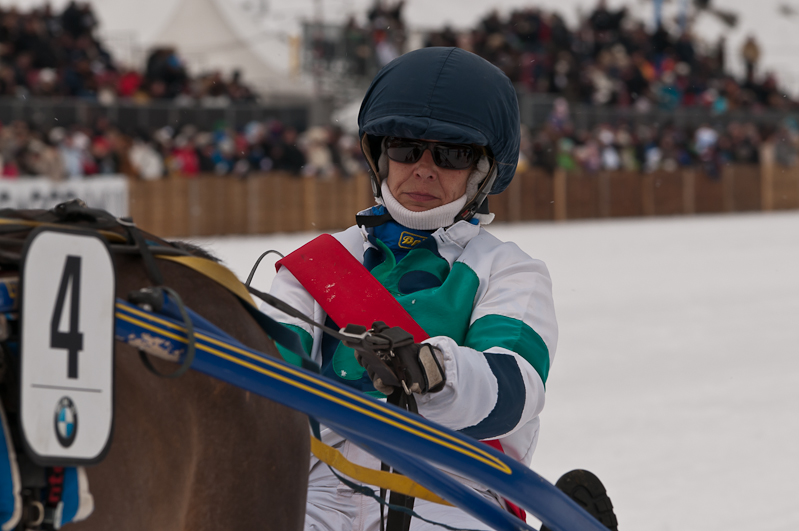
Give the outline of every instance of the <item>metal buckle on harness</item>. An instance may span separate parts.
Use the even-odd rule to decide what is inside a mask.
[[[346,343],[363,344],[366,337],[370,335],[371,331],[364,326],[351,324],[349,324],[345,327],[340,329],[339,333],[347,338]]]
[[[347,337],[341,339],[346,346],[357,350],[361,352],[376,355],[385,360],[394,357],[393,349],[395,345],[391,338],[381,334],[388,328],[383,322],[374,322],[370,330],[361,325],[349,324],[340,330],[341,334]]]

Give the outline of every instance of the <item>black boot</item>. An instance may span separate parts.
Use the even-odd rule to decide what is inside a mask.
[[[556,483],[557,487],[606,527],[612,531],[618,531],[618,522],[613,510],[613,506],[604,486],[595,474],[584,470],[577,469],[564,474]],[[546,526],[542,526],[541,531],[550,531]]]

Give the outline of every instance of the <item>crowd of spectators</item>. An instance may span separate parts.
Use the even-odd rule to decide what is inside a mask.
[[[200,101],[215,104],[224,104],[234,101],[255,101],[255,95],[242,81],[240,73],[235,73],[228,79],[223,79],[219,71],[191,77],[175,48],[161,48],[152,50],[148,57],[145,71],[140,71],[118,63],[96,34],[98,23],[90,4],[72,1],[58,14],[49,4],[23,12],[15,7],[0,7],[0,96],[26,97],[31,96],[68,96],[96,100],[108,104],[120,98],[141,102],[157,99],[167,99],[189,102]]]
[[[366,24],[360,24],[355,16],[351,16],[340,31],[326,33],[324,28],[319,27],[315,28],[311,38],[311,47],[313,58],[317,65],[330,69],[333,62],[337,59],[344,59],[346,75],[360,78],[371,77],[383,66],[405,52],[407,37],[406,28],[402,13],[405,4],[404,0],[389,2],[375,0],[366,14]]]
[[[245,177],[254,172],[281,171],[292,175],[322,178],[347,177],[366,169],[357,139],[333,127],[312,127],[302,133],[275,120],[264,122],[251,122],[240,130],[221,127],[212,132],[199,130],[190,124],[177,129],[167,126],[148,133],[125,134],[103,117],[92,126],[54,127],[46,131],[35,128],[23,121],[16,121],[0,128],[0,175],[4,178],[17,178],[31,176],[47,176],[53,179],[80,179],[86,176],[120,173],[147,180],[158,179],[169,176],[193,178],[201,174],[211,174]]]
[[[367,17],[368,22],[365,26],[361,26],[354,17],[350,17],[344,29],[345,51],[347,57],[354,57],[352,74],[363,76],[369,73],[370,62],[379,68],[396,58],[404,51],[406,36],[402,15],[404,1],[401,0],[394,5],[384,6],[377,1],[369,11]]]
[[[671,32],[662,25],[650,31],[643,22],[632,20],[625,8],[611,11],[604,0],[599,0],[594,10],[580,21],[578,27],[570,28],[559,14],[531,7],[514,11],[506,18],[494,11],[483,19],[476,28],[465,34],[459,34],[447,27],[428,36],[427,46],[459,46],[470,50],[497,65],[518,85],[529,91],[564,96],[568,101],[607,106],[635,106],[644,111],[654,107],[671,110],[681,106],[703,106],[719,114],[731,109],[749,109],[755,107],[783,108],[796,105],[780,91],[773,73],[758,73],[759,47],[751,36],[740,52],[746,67],[744,79],[736,79],[728,73],[724,38],[712,44],[703,42],[691,33],[689,26],[676,26]]]
[[[366,14],[366,23],[362,24],[352,15],[341,28],[331,26],[327,27],[311,24],[310,47],[313,68],[322,68],[329,71],[336,70],[334,63],[338,62],[343,65],[342,74],[359,78],[371,78],[379,69],[404,53],[407,36],[405,24],[402,14],[406,0],[398,0],[391,2],[375,0]]]
[[[272,171],[303,177],[326,179],[340,177],[347,178],[367,170],[357,138],[335,127],[313,127],[301,132],[276,120],[249,123],[239,130],[221,127],[213,131],[201,131],[191,125],[174,128],[167,126],[148,133],[125,134],[106,119],[100,119],[91,127],[54,127],[44,132],[18,120],[0,128],[0,175],[4,178],[48,176],[54,179],[79,179],[90,175],[120,173],[149,181],[169,177],[194,178],[204,173],[241,178]],[[799,123],[788,118],[777,127],[732,121],[724,125],[706,123],[694,128],[679,127],[671,123],[602,124],[590,130],[577,129],[572,122],[567,101],[560,98],[543,128],[533,132],[523,128],[520,168],[539,167],[551,173],[557,170],[588,172],[624,170],[645,173],[659,170],[676,171],[688,167],[698,168],[711,178],[719,177],[724,164],[758,164],[762,142],[769,139],[775,146],[776,163],[794,167],[799,161]]]
[[[541,167],[551,172],[557,169],[589,172],[623,170],[647,173],[658,170],[675,171],[687,167],[701,168],[710,178],[718,178],[725,164],[757,164],[760,160],[760,149],[763,142],[768,139],[776,144],[777,163],[792,167],[796,162],[799,143],[799,124],[789,118],[778,126],[760,126],[752,122],[732,121],[724,125],[705,123],[697,127],[679,127],[672,123],[601,124],[592,130],[576,129],[570,117],[569,105],[564,98],[559,98],[545,126],[533,133],[525,130],[522,149],[523,159],[522,164]]]

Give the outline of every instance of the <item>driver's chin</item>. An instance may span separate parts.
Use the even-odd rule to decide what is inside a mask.
[[[434,208],[439,205],[432,206],[432,205],[421,206],[423,205],[409,204],[411,205],[403,205],[407,209],[414,212],[422,212],[433,209]]]
[[[432,199],[428,201],[417,201],[412,198],[405,196],[399,200],[400,204],[407,209],[414,212],[421,212],[433,209],[444,203],[439,199]]]

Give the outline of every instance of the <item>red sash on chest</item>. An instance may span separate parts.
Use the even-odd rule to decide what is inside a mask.
[[[297,279],[328,315],[341,327],[351,324],[362,325],[369,329],[374,321],[383,321],[390,327],[399,326],[413,335],[415,342],[421,342],[429,338],[428,334],[422,329],[399,303],[361,263],[337,240],[329,234],[323,234],[277,262],[275,267],[285,266]]]
[[[276,262],[276,269],[285,266],[340,328],[352,323],[370,328],[373,322],[382,321],[391,327],[398,326],[411,333],[417,343],[430,337],[388,291],[339,241],[329,234],[323,234]],[[525,511],[505,499],[509,512],[525,521]],[[502,446],[498,440],[481,441],[504,454]]]

